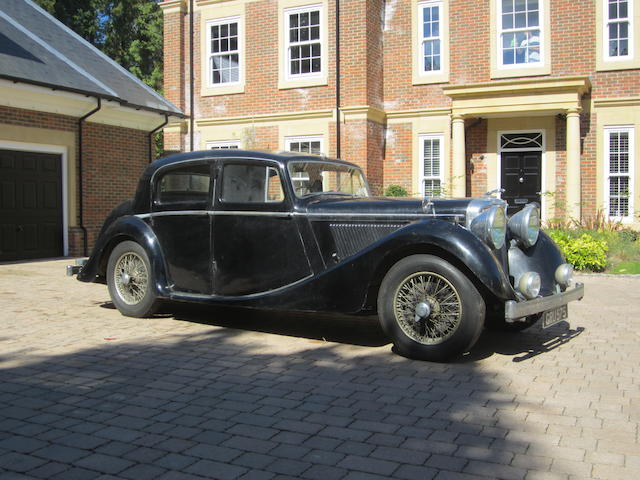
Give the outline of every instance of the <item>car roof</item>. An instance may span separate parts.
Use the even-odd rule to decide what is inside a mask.
[[[150,164],[146,172],[147,175],[151,175],[157,170],[168,165],[170,165],[199,160],[221,158],[241,158],[276,161],[286,166],[289,162],[296,161],[326,161],[339,164],[350,167],[361,168],[352,163],[327,157],[302,153],[292,152],[272,152],[252,150],[232,149],[216,149],[214,150],[205,150],[176,154],[159,159]]]

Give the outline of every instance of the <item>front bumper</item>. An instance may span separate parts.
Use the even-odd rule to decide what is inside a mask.
[[[567,304],[572,301],[582,299],[584,295],[584,284],[577,282],[573,289],[560,293],[525,301],[517,302],[512,300],[505,302],[505,320],[511,322],[517,319],[554,309]]]

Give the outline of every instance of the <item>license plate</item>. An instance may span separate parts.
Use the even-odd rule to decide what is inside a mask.
[[[563,305],[555,309],[544,312],[542,322],[542,328],[547,328],[567,318],[568,316],[568,309],[567,305]]]

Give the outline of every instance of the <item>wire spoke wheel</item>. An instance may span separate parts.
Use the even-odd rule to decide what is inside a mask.
[[[118,294],[122,300],[128,305],[135,305],[141,302],[146,295],[149,284],[149,276],[146,265],[141,256],[134,252],[126,252],[118,258],[115,264],[113,275],[114,284]]]
[[[451,282],[436,272],[420,272],[412,273],[400,283],[393,298],[393,310],[397,323],[405,334],[414,341],[424,345],[434,345],[445,341],[455,333],[461,322],[463,310],[460,295]]]

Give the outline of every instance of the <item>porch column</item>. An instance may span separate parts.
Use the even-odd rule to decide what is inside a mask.
[[[580,220],[581,216],[581,183],[580,160],[581,156],[580,137],[580,115],[578,109],[571,109],[567,111],[566,120],[566,217],[573,219]]]
[[[465,139],[465,131],[464,118],[459,115],[452,115],[452,168],[451,191],[450,196],[455,197],[465,197],[466,193],[466,182]]]

